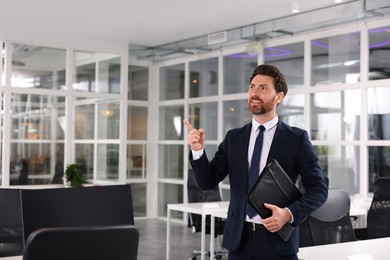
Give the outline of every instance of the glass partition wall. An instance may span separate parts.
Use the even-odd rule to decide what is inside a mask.
[[[187,202],[187,174],[190,167],[188,160],[189,147],[186,142],[187,132],[181,120],[186,119],[195,127],[206,129],[206,151],[211,158],[228,130],[249,123],[251,118],[246,101],[250,75],[257,64],[270,63],[279,67],[286,76],[290,91],[278,108],[280,119],[287,123],[307,130],[316,149],[323,172],[329,179],[330,187],[341,187],[347,189],[351,196],[364,198],[371,195],[373,181],[378,177],[389,176],[390,127],[388,102],[386,98],[390,88],[389,60],[390,30],[386,21],[376,23],[366,23],[301,35],[257,42],[258,53],[247,53],[247,44],[161,62],[138,61],[117,54],[49,47],[7,42],[3,44],[0,68],[1,88],[1,180],[2,186],[51,184],[56,174],[62,174],[67,164],[76,162],[83,166],[89,181],[105,183],[127,182],[132,184],[134,212],[136,217],[166,217],[167,204]],[[223,200],[229,200],[229,180],[225,179],[220,185]],[[183,214],[177,213],[173,217],[186,221]]]
[[[388,103],[386,98],[390,88],[390,63],[386,62],[390,59],[390,28],[368,24],[341,30],[329,30],[281,40],[268,40],[258,44],[259,54],[246,53],[247,46],[223,50],[215,55],[207,54],[203,57],[183,59],[161,63],[159,67],[160,88],[159,103],[159,127],[163,132],[159,137],[159,195],[165,194],[159,198],[158,216],[162,217],[166,216],[166,204],[187,202],[186,188],[187,172],[190,167],[188,159],[189,147],[186,142],[187,132],[179,123],[184,117],[196,128],[204,128],[206,132],[206,151],[210,160],[229,129],[242,126],[250,121],[252,116],[248,111],[246,98],[250,75],[257,64],[268,63],[279,67],[286,77],[289,88],[288,94],[278,108],[278,114],[281,120],[291,125],[306,129],[318,154],[320,166],[328,179],[330,188],[345,188],[352,197],[363,198],[370,197],[373,182],[377,177],[390,176],[390,134],[390,120]],[[225,179],[220,185],[223,200],[229,200],[229,180]],[[177,214],[176,218],[181,218],[183,214]],[[165,165],[169,161],[169,168]]]
[[[99,183],[136,182],[133,187],[134,216],[146,217],[146,160],[148,97],[148,80],[149,68],[145,66],[128,66],[124,69],[121,55],[108,53],[74,50],[15,43],[7,43],[2,46],[2,61],[0,69],[2,105],[1,122],[2,147],[1,152],[2,172],[1,176],[2,186],[59,184],[63,184],[63,172],[69,163],[79,163],[86,173],[88,182]],[[120,122],[124,119],[129,120],[122,131]],[[128,110],[120,110],[128,104]],[[121,166],[120,160],[128,162]],[[127,78],[121,75],[128,72]],[[121,149],[129,151],[120,153]]]

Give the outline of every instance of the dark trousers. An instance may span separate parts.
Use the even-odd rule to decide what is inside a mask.
[[[252,231],[244,227],[242,238],[240,245],[237,250],[229,252],[228,260],[297,260],[298,258],[296,254],[292,255],[279,255],[273,248],[269,246],[266,232],[268,232],[264,227],[255,231]]]

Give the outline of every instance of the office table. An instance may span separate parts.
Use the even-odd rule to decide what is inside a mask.
[[[222,202],[188,203],[172,204],[168,204],[167,209],[168,207],[167,214],[167,238],[166,259],[169,260],[170,258],[170,247],[171,229],[170,225],[171,219],[171,211],[173,210],[188,213],[198,214],[202,216],[201,233],[201,260],[205,260],[205,251],[206,229],[206,216],[211,214],[212,212],[217,211],[225,210],[226,212],[229,204],[226,200]],[[210,239],[210,247],[212,242],[214,248],[214,239]],[[214,260],[214,256],[210,254],[210,258]],[[211,228],[211,232],[214,232],[214,228]],[[215,237],[213,235],[211,238]]]
[[[210,256],[214,256],[215,248],[214,238],[215,234],[215,218],[219,218],[226,219],[227,215],[228,205],[226,207],[219,209],[217,209],[210,213],[211,218],[210,223]]]
[[[21,256],[16,256],[4,257],[0,257],[1,260],[22,260],[23,258],[23,256],[19,255]]]
[[[350,215],[350,216],[355,217],[355,219],[352,223],[354,229],[361,228],[366,228],[367,226],[367,214],[371,204],[372,198],[368,199],[361,199],[351,198]]]
[[[352,217],[358,217],[356,218],[358,219],[353,222],[354,226],[354,228],[365,228],[366,226],[367,217],[367,213],[371,203],[371,201],[367,200],[351,200],[350,215]],[[211,217],[210,233],[210,237],[213,238],[214,237],[215,225],[215,219],[216,217],[221,218],[226,218],[227,214],[227,205],[226,207],[214,210],[210,213]],[[212,238],[210,241],[210,255],[214,255],[215,248],[214,241]]]
[[[390,237],[386,237],[388,238],[383,238],[364,240],[334,244],[300,248],[298,255],[300,260],[339,260],[351,260],[356,259],[363,260],[367,260],[371,259],[376,260],[385,260],[389,259],[389,255]]]

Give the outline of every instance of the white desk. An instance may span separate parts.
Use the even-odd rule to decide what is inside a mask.
[[[361,256],[360,260],[367,260],[371,258],[363,257],[369,255],[374,260],[386,260],[390,258],[389,253],[390,237],[386,238],[375,239],[365,240],[361,240],[353,242],[349,242],[334,244],[301,248],[299,251],[298,256],[300,260],[345,260],[354,259],[349,257],[356,256]]]
[[[222,208],[218,210],[211,212],[211,218],[210,223],[211,221],[210,228],[210,257],[215,255],[214,254],[215,248],[214,239],[213,239],[215,235],[215,219],[216,217],[226,219],[227,217],[227,215],[228,205],[224,208]]]
[[[350,216],[354,217],[358,217],[358,219],[352,224],[354,224],[354,228],[365,228],[366,226],[367,213],[371,203],[371,201],[353,200],[351,200]],[[227,207],[216,210],[215,210],[210,213],[211,217],[210,236],[212,238],[214,237],[215,225],[215,219],[216,217],[221,218],[226,218],[227,214]],[[211,238],[210,245],[210,255],[214,255],[214,251],[215,247],[213,238],[212,240]]]
[[[198,214],[202,216],[201,233],[201,260],[205,260],[205,249],[206,227],[206,216],[211,214],[212,212],[217,211],[225,210],[226,213],[229,202],[226,201],[222,202],[218,202],[196,203],[188,203],[172,204],[168,204],[167,209],[168,207],[167,214],[167,241],[166,256],[166,260],[170,260],[170,245],[171,229],[170,225],[171,219],[171,212],[172,210],[190,213]],[[214,239],[210,239],[210,248],[212,244],[214,248]],[[210,259],[214,259],[213,253],[211,256],[210,254]],[[211,226],[211,232],[214,232],[214,228]],[[211,238],[215,237],[212,234]]]
[[[358,217],[357,218],[356,220],[352,222],[353,226],[354,229],[359,228],[366,228],[367,226],[367,214],[371,204],[372,199],[361,199],[351,198],[350,215],[350,216],[354,217]]]
[[[1,260],[22,260],[23,258],[23,256],[13,256],[9,257],[0,257]]]

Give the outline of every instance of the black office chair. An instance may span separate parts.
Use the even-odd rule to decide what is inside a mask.
[[[63,184],[64,182],[63,178],[64,174],[64,164],[61,162],[59,162],[55,164],[55,172],[53,177],[50,183],[53,184]]]
[[[112,226],[94,226],[72,227],[46,228],[40,229],[35,231],[28,237],[23,255],[23,260],[106,260],[110,259],[121,260],[136,260],[138,253],[139,233],[137,228],[133,225],[114,225]]]
[[[302,222],[299,229],[300,235],[300,247],[312,246],[345,242],[356,241],[356,239],[349,213],[350,209],[350,198],[348,193],[342,189],[329,189],[328,193],[328,197],[325,203],[311,215]]]
[[[20,194],[20,190],[16,189],[0,189],[0,257],[5,257],[10,256],[21,255],[23,251],[23,239],[22,226],[21,213]]]
[[[193,171],[189,169],[188,174],[188,180],[187,184],[188,192],[188,200],[190,203],[197,202],[212,202],[221,201],[220,191],[218,186],[212,189],[206,190],[202,190],[199,186],[195,178]],[[219,237],[220,239],[221,251],[215,251],[215,259],[220,259],[224,256],[227,256],[227,252],[222,248],[221,237],[224,231],[225,220],[219,218],[215,218],[215,238]],[[201,232],[202,225],[202,219],[201,215],[195,214],[189,214],[188,223],[188,227],[191,228],[193,233]],[[210,234],[211,226],[211,217],[207,215],[206,220],[206,234]],[[191,255],[189,259],[193,260],[201,255],[201,251],[194,251]],[[210,252],[206,252],[207,256],[210,256]]]
[[[20,174],[18,180],[18,185],[27,185],[28,183],[29,168],[29,164],[27,160],[26,159],[22,159],[21,164]]]
[[[375,180],[373,187],[373,199],[367,215],[367,238],[371,239],[373,238],[390,237],[390,177],[382,177]]]

